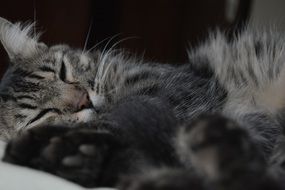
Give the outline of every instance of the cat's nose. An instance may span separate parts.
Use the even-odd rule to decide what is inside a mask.
[[[84,92],[81,96],[78,102],[77,106],[77,110],[80,110],[88,108],[92,108],[93,106],[92,107],[92,102],[90,100],[89,96],[87,92]]]

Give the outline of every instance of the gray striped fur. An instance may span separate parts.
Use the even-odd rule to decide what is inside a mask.
[[[218,32],[198,48],[189,52],[189,63],[184,65],[175,67],[166,64],[148,63],[125,56],[123,52],[112,50],[91,52],[72,49],[66,45],[59,45],[50,47],[38,42],[38,38],[31,35],[31,26],[23,26],[19,24],[12,24],[4,19],[0,19],[0,39],[10,58],[10,66],[1,81],[0,88],[1,105],[0,130],[1,138],[7,139],[25,129],[46,124],[77,124],[83,122],[90,122],[98,117],[93,109],[77,110],[74,105],[82,92],[88,92],[94,107],[99,110],[111,107],[114,103],[134,95],[146,95],[160,97],[171,105],[177,119],[182,122],[189,121],[204,113],[220,113],[235,120],[250,133],[252,138],[263,148],[265,155],[271,154],[273,148],[276,144],[276,140],[281,134],[281,126],[279,118],[284,107],[285,99],[285,91],[283,87],[285,82],[285,73],[284,62],[285,58],[284,45],[285,37],[271,31],[256,31],[249,29],[239,35],[232,41],[228,41],[222,33]],[[65,78],[61,76],[63,64],[64,68]]]

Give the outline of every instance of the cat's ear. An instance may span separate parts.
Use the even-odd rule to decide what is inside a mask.
[[[20,23],[13,24],[5,19],[0,17],[0,40],[8,55],[10,59],[23,58],[29,58],[33,56],[44,49],[47,48],[45,44],[41,43],[38,42],[38,39],[39,35],[32,34],[33,25],[22,26]]]

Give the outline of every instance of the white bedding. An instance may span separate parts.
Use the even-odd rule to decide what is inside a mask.
[[[53,189],[60,190],[82,190],[86,189],[75,184],[47,173],[23,167],[13,165],[5,163],[0,160],[0,190],[49,190]],[[5,146],[5,143],[0,141],[0,158],[2,158]],[[108,188],[94,188],[97,190],[115,190]]]

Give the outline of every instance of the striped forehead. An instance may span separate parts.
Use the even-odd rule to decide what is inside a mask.
[[[13,74],[10,80],[10,86],[12,86],[13,90],[15,93],[20,92],[36,92],[40,90],[44,87],[40,81],[44,78],[39,75],[34,74],[34,72],[24,70],[20,68],[17,68],[13,73]]]

